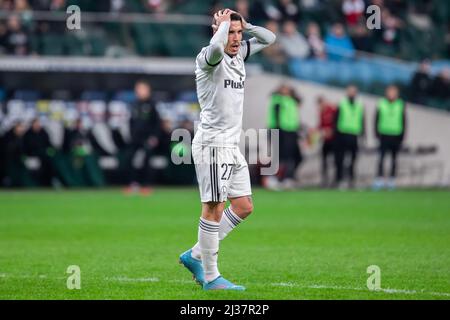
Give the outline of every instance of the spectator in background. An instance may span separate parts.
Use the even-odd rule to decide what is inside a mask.
[[[298,4],[292,0],[278,0],[276,6],[280,14],[280,19],[281,21],[285,21],[290,20],[295,22],[299,22],[300,18],[300,10]]]
[[[36,186],[36,182],[32,178],[25,164],[25,159],[24,136],[26,129],[22,122],[17,122],[5,135],[3,138],[4,144],[6,171],[5,169],[6,177],[6,185],[9,187],[29,187]]]
[[[170,4],[169,1],[157,0],[147,0],[149,1],[144,1],[145,6],[147,10],[148,11],[152,13],[158,13],[163,14],[161,13],[166,13],[168,9]]]
[[[347,58],[353,58],[355,54],[355,50],[352,42],[349,36],[347,35],[343,25],[341,23],[337,23],[332,26],[331,30],[325,39],[326,48],[327,52],[329,58],[333,60],[341,60]]]
[[[373,50],[373,42],[371,37],[369,31],[364,23],[360,23],[352,27],[350,36],[356,50],[368,52],[372,52]]]
[[[25,134],[24,139],[24,144],[26,156],[35,157],[39,159],[40,165],[38,172],[38,181],[41,186],[47,186],[47,187],[52,185],[52,179],[55,174],[52,163],[51,157],[55,155],[55,150],[52,145],[48,134],[42,126],[39,118],[35,118],[31,123],[31,126]]]
[[[428,60],[423,60],[418,69],[413,76],[410,85],[410,98],[412,102],[422,104],[426,104],[426,101],[431,89],[432,85],[432,79],[430,75],[430,64]]]
[[[279,38],[280,44],[283,50],[289,58],[293,58],[304,59],[308,57],[310,53],[309,45],[307,41],[303,35],[299,32],[298,32],[296,24],[292,21],[287,21],[283,23],[283,31]]]
[[[450,98],[450,70],[449,68],[445,68],[434,78],[431,87],[432,96],[435,98],[443,100],[448,100],[446,101],[448,108],[449,106],[448,110],[450,110],[450,101],[448,101]]]
[[[128,160],[130,173],[130,185],[124,192],[129,193],[141,192],[148,195],[152,190],[149,186],[154,185],[154,170],[149,164],[149,160],[160,143],[161,131],[161,119],[158,111],[156,108],[156,103],[152,98],[152,89],[150,83],[144,80],[138,80],[135,85],[135,93],[137,100],[131,108],[130,131],[131,139],[130,148],[128,156]],[[144,156],[140,167],[138,169],[132,164],[138,150],[142,150]]]
[[[64,131],[63,147],[63,151],[70,163],[69,167],[71,170],[70,175],[74,177],[74,180],[77,186],[95,186],[99,187],[105,185],[103,174],[98,164],[98,156],[101,154],[108,154],[100,145],[90,129],[89,119],[77,119],[73,128],[66,127]]]
[[[355,178],[355,168],[358,152],[358,139],[364,136],[365,132],[364,109],[362,102],[357,99],[358,91],[357,86],[351,85],[346,88],[346,97],[340,102],[335,119],[335,137],[336,167],[336,176],[335,183],[338,188],[343,188],[344,173],[348,175],[350,188],[354,188]],[[348,156],[349,158],[349,166],[345,165]]]
[[[375,30],[375,33],[378,34],[378,39],[383,45],[379,47],[378,51],[382,54],[392,55],[397,54],[396,50],[398,47],[400,38],[399,37],[399,31],[403,26],[402,20],[395,16],[391,14],[387,8],[384,8],[381,12],[381,30]]]
[[[98,1],[97,8],[96,6],[97,11],[102,12],[110,12],[114,14],[116,14],[122,12],[126,12],[128,8],[127,9],[126,1],[124,0],[104,0],[102,1]]]
[[[275,43],[268,47],[262,50],[262,54],[265,59],[269,62],[274,65],[277,71],[281,71],[286,64],[286,56],[281,45],[278,40]],[[269,20],[265,25],[266,28],[271,31],[279,38],[279,27],[277,22],[273,20]]]
[[[0,22],[0,55],[5,54],[6,52],[6,42],[7,28],[5,24],[1,21]]]
[[[261,24],[261,25],[266,21],[271,19],[267,11],[268,7],[266,1],[264,0],[254,0],[250,2],[250,16],[252,17],[252,21],[256,21],[255,22],[256,25]]]
[[[0,10],[4,10],[8,11],[12,10],[14,6],[13,5],[13,1],[9,0],[0,0]]]
[[[389,152],[391,155],[391,164],[390,177],[387,182],[386,186],[392,190],[395,186],[395,181],[397,170],[397,155],[401,148],[404,137],[406,125],[406,107],[404,101],[399,96],[399,90],[395,85],[391,85],[386,90],[386,97],[381,99],[378,103],[374,126],[375,130],[375,134],[379,141],[379,156],[377,176],[373,186],[375,190],[385,186],[384,173],[384,161],[385,155]]]
[[[32,9],[29,4],[27,0],[15,0],[14,3],[14,11],[17,13],[27,13]]]
[[[347,26],[351,27],[357,25],[361,20],[364,16],[365,10],[365,4],[363,0],[344,0],[342,4],[342,12],[345,17],[346,22]]]
[[[8,18],[7,26],[7,30],[3,40],[7,55],[8,54],[22,56],[30,54],[30,38],[28,32],[24,28],[18,15],[14,14]]]
[[[45,10],[49,10],[50,4],[53,1],[51,0],[30,0],[31,8],[32,6],[33,10],[41,11]]]
[[[328,167],[329,169],[328,163],[330,158],[335,161],[334,153],[335,123],[335,119],[337,110],[336,106],[333,105],[327,102],[323,96],[318,96],[317,102],[319,109],[319,128],[318,128],[322,138],[321,161],[321,171],[322,183],[321,181],[323,187],[328,187],[329,183],[328,172],[329,172]]]
[[[39,21],[37,29],[40,36],[47,35],[61,36],[65,34],[66,30],[66,23],[59,21]],[[48,7],[45,10],[56,12],[60,12],[65,13],[66,11],[66,0],[52,0],[47,3]]]
[[[325,44],[322,38],[319,26],[317,23],[312,22],[308,24],[307,31],[307,40],[311,50],[310,49],[311,57],[319,59],[325,59],[326,57]]]
[[[236,10],[234,11],[239,12],[239,14],[247,21],[251,20],[250,19],[249,3],[248,0],[236,0],[235,6]]]
[[[405,0],[390,0],[385,3],[386,8],[395,16],[404,19],[408,13],[409,1]]]
[[[288,189],[295,187],[295,174],[298,167],[302,161],[303,157],[298,143],[300,126],[299,107],[301,99],[289,85],[283,84],[277,91],[273,93],[269,107],[268,116],[268,129],[279,129],[279,148],[280,170],[278,175],[279,181],[270,180],[268,188],[275,188],[282,187]]]

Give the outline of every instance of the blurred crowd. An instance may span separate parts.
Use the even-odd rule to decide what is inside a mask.
[[[432,75],[430,63],[428,60],[423,60],[418,69],[413,76],[409,87],[410,93],[410,101],[420,104],[425,104],[432,99],[439,102],[440,101],[446,102],[450,101],[450,68],[445,68],[436,75]]]
[[[447,63],[430,72],[430,63],[423,63],[411,82],[414,67],[396,60],[387,60],[379,57],[387,56],[413,61],[450,59],[450,26],[449,22],[450,2],[426,0],[268,0],[219,0],[197,1],[175,0],[168,1],[154,0],[102,0],[98,1],[74,0],[0,0],[0,12],[5,13],[0,18],[0,55],[33,55],[124,56],[128,55],[193,57],[209,40],[211,33],[209,26],[191,25],[187,34],[183,25],[171,24],[121,23],[119,19],[113,23],[84,23],[81,32],[68,32],[64,21],[35,20],[33,15],[35,11],[59,12],[65,14],[67,5],[78,4],[83,12],[105,12],[117,17],[121,13],[154,13],[163,18],[166,13],[209,15],[222,8],[231,7],[238,11],[250,22],[265,26],[277,35],[277,42],[252,59],[252,63],[260,63],[266,70],[286,74],[303,79],[336,85],[346,85],[351,82],[358,84],[363,91],[381,95],[382,87],[393,82],[409,89],[408,100],[443,109],[450,110],[450,101],[447,90],[450,71]],[[369,5],[376,5],[380,10],[380,29],[368,29],[367,22],[374,23],[370,16],[378,11],[365,12]],[[325,67],[319,71],[306,71],[319,68],[318,63]],[[378,54],[370,57],[362,52]],[[333,72],[335,68],[345,69],[340,72]]]
[[[82,11],[119,13],[125,12],[154,13],[162,15],[166,13],[209,14],[226,7],[231,7],[239,12],[249,21],[259,24],[264,24],[279,36],[278,48],[272,48],[266,51],[267,58],[279,63],[279,59],[313,57],[321,59],[337,59],[343,57],[354,57],[356,50],[399,57],[416,58],[415,53],[425,58],[449,58],[449,48],[448,4],[443,2],[424,0],[409,1],[403,0],[235,0],[196,1],[176,0],[167,1],[157,0],[110,0],[90,1],[80,0],[76,1],[60,0],[0,0],[0,10],[11,12],[0,23],[0,53],[23,55],[41,53],[40,45],[36,39],[45,34],[61,35],[65,33],[65,23],[56,21],[33,21],[33,11],[44,11],[65,12],[66,7],[71,4],[79,5]],[[367,19],[372,13],[366,13],[366,8],[371,5],[377,5],[380,9],[380,29],[370,30],[366,25]],[[139,35],[134,33],[129,40]],[[115,30],[117,36],[123,32]]]
[[[80,187],[89,186],[100,187],[109,184],[129,185],[125,191],[149,193],[155,183],[176,184],[188,184],[195,181],[193,169],[188,166],[176,167],[170,160],[172,151],[179,153],[187,152],[190,147],[189,143],[170,141],[173,129],[182,128],[193,134],[193,119],[198,118],[198,111],[194,103],[178,102],[173,104],[163,103],[154,97],[150,83],[145,80],[138,80],[131,94],[135,97],[128,103],[119,100],[111,101],[108,106],[101,100],[81,101],[74,105],[61,101],[50,105],[45,101],[30,102],[31,106],[22,108],[13,101],[0,109],[0,186],[9,187],[34,187],[38,186],[55,187]],[[101,162],[101,157],[107,162]]]

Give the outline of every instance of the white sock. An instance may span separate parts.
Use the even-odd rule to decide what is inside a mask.
[[[231,207],[224,210],[220,223],[219,228],[219,241],[223,240],[239,223],[244,220],[238,216],[232,211]],[[201,261],[201,252],[199,242],[198,242],[193,246],[191,254],[195,258]]]
[[[201,256],[202,258],[202,263],[205,275],[205,280],[209,282],[217,278],[220,274],[218,270],[217,264],[219,247],[219,223],[200,218],[198,236],[198,241],[200,245]]]

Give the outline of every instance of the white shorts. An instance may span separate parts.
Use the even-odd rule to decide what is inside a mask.
[[[192,144],[192,154],[195,166],[196,174],[199,186],[201,202],[225,202],[229,198],[233,198],[251,195],[251,188],[250,177],[247,163],[244,157],[241,153],[238,147],[215,147],[206,145]]]

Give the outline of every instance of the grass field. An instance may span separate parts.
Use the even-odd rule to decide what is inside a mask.
[[[275,193],[259,190],[254,191],[255,213],[221,243],[219,262],[221,273],[228,278],[247,287],[246,292],[205,292],[191,280],[189,273],[178,264],[178,255],[196,242],[199,207],[197,188],[188,189],[159,189],[150,197],[122,195],[119,190],[54,192],[48,191],[0,192],[0,299],[445,299],[450,300],[450,193],[443,191],[349,192],[327,191],[306,191]],[[372,264],[381,268],[381,291],[369,291],[367,287],[367,268]],[[81,270],[81,290],[69,290],[66,286],[68,265],[78,265]]]

